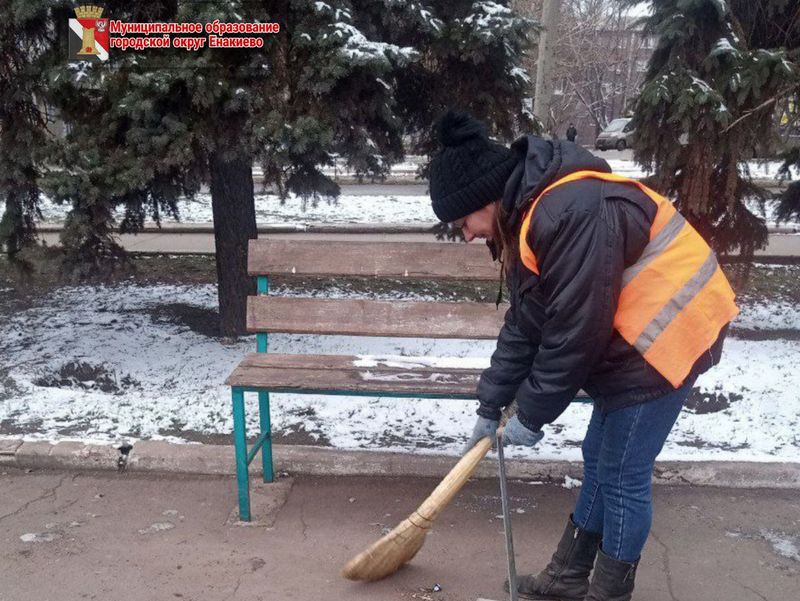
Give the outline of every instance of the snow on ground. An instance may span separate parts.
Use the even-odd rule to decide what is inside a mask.
[[[784,533],[778,533],[770,530],[760,529],[759,534],[769,542],[778,555],[800,562],[800,542]]]
[[[750,160],[740,164],[740,172],[749,172],[750,176],[756,179],[776,179],[779,175],[779,170],[782,165],[782,161],[756,160]],[[606,160],[613,172],[632,178],[642,178],[648,176],[651,172],[632,160],[628,159],[616,159],[606,158]],[[791,169],[791,176],[795,179],[800,177],[800,173],[795,169]],[[604,159],[603,153],[601,152],[596,155]]]
[[[746,162],[746,168],[752,178],[759,179],[779,178],[779,170],[783,163],[781,161],[759,160],[751,160]],[[794,167],[790,169],[790,175],[792,179],[797,179],[800,175],[798,169]]]
[[[762,528],[757,531],[727,531],[725,536],[738,539],[763,540],[770,544],[773,550],[777,555],[800,562],[800,537],[784,532],[775,532],[777,531]]]
[[[283,224],[297,224],[398,223],[428,225],[437,221],[430,204],[430,197],[426,194],[403,194],[391,193],[380,195],[342,194],[335,203],[322,199],[315,203],[292,195],[283,204],[275,194],[255,194],[256,220],[260,225]],[[213,224],[210,194],[198,194],[194,200],[182,200],[178,202],[180,222],[194,224]],[[638,178],[645,177],[648,173],[630,159],[607,159],[614,172],[627,177]],[[56,204],[43,196],[42,203],[43,223],[63,223],[69,207]],[[774,178],[781,163],[752,161],[747,164],[755,178]],[[749,210],[766,219],[768,226],[785,225],[776,223],[775,211],[778,203],[771,202],[762,208],[756,201],[747,202]],[[411,178],[415,161],[398,165],[393,174]],[[116,214],[118,222],[122,219],[123,213],[119,210]],[[169,225],[172,220],[164,218],[163,225]]]
[[[779,201],[766,201],[762,204],[758,199],[749,198],[744,200],[744,204],[749,211],[755,215],[765,220],[765,223],[768,228],[790,228],[795,232],[800,231],[800,224],[797,219],[792,219],[779,221],[777,216],[779,205]]]
[[[737,327],[750,330],[776,330],[787,329],[800,331],[800,309],[797,304],[789,301],[752,301],[741,305],[741,311],[735,323]]]
[[[255,199],[256,218],[259,225],[280,225],[293,224],[297,225],[320,224],[331,225],[357,223],[413,224],[428,225],[437,221],[428,195],[397,195],[393,194],[375,195],[343,194],[334,202],[321,200],[315,204],[292,195],[282,204],[278,196],[271,194],[256,194]],[[193,200],[184,199],[177,203],[181,223],[209,225],[213,223],[210,194],[200,194]],[[766,202],[763,207],[754,200],[745,203],[753,213],[765,219],[768,227],[797,225],[796,222],[777,222],[776,213],[778,202]],[[41,204],[44,224],[63,223],[69,207],[57,205],[44,197]],[[115,215],[118,222],[123,218],[123,211],[117,211]],[[168,226],[173,222],[164,218],[161,225]],[[154,225],[153,220],[147,220],[148,225]]]
[[[255,198],[256,216],[257,223],[261,225],[280,224],[324,224],[331,225],[353,223],[388,223],[431,224],[437,221],[431,207],[430,197],[426,195],[341,195],[335,203],[321,200],[315,204],[310,201],[304,203],[300,197],[290,196],[282,205],[278,196],[273,194],[257,194]],[[213,224],[210,194],[198,194],[194,200],[182,200],[177,203],[181,222],[195,224]],[[41,204],[44,223],[63,223],[69,207],[56,204],[44,197]],[[118,221],[122,219],[124,213],[118,210],[115,215]],[[167,226],[173,221],[165,218],[161,224]],[[147,224],[154,225],[149,219]]]
[[[185,432],[228,435],[232,428],[229,391],[222,382],[245,353],[255,349],[254,336],[233,342],[201,333],[217,302],[214,286],[138,286],[129,284],[110,287],[62,287],[29,308],[15,311],[0,324],[0,430],[6,434],[23,434],[28,438],[114,442],[142,438],[186,439]],[[683,412],[661,458],[695,460],[800,461],[800,372],[796,367],[800,343],[796,339],[746,340],[732,338],[727,341],[723,363],[697,381],[697,402]],[[340,448],[371,448],[457,454],[473,424],[476,402],[283,394],[272,394],[273,430],[279,435],[300,434]],[[432,363],[478,367],[486,364],[494,346],[492,341],[371,339],[335,336],[270,335],[270,352],[362,355],[359,362],[367,367],[380,361],[407,362],[417,355]],[[592,407],[575,403],[546,432],[545,440],[533,454],[544,459],[576,460]],[[761,329],[797,328],[798,314],[784,307],[781,319],[765,320],[759,316],[773,313],[768,306],[744,309],[743,326],[757,322]],[[60,370],[73,360],[104,369],[79,376]],[[0,307],[8,301],[11,291],[0,291]],[[255,431],[256,411],[249,411],[251,431]],[[531,453],[517,448],[511,455]]]

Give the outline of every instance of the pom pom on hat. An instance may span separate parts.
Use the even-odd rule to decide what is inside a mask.
[[[450,110],[442,118],[438,125],[438,137],[441,144],[448,147],[456,146],[468,140],[475,138],[488,140],[484,124],[477,120],[467,113]]]
[[[437,124],[438,137],[442,147],[433,158],[430,171],[430,192],[434,213],[442,222],[451,222],[466,216],[501,198],[508,178],[520,159],[515,151],[489,140],[484,124],[467,113],[450,110],[446,113]]]

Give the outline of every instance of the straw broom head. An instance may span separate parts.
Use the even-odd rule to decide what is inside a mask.
[[[382,579],[394,573],[403,565],[411,560],[423,545],[429,528],[421,527],[413,522],[410,517],[404,520],[390,532],[374,543],[368,548],[350,560],[343,569],[342,575],[350,580],[375,581]]]
[[[400,567],[411,560],[423,545],[428,531],[439,514],[473,474],[479,463],[492,446],[492,440],[487,437],[479,441],[473,448],[469,450],[418,509],[391,531],[348,562],[342,572],[343,576],[351,580],[376,581],[395,573]]]

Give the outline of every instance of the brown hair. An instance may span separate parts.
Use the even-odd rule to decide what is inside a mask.
[[[519,257],[519,228],[514,225],[509,225],[510,220],[502,205],[502,202],[498,202],[496,206],[494,229],[494,252],[501,265],[501,277],[508,277],[514,265]]]

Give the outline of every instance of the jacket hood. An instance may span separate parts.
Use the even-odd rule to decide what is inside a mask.
[[[532,135],[527,135],[518,139],[511,145],[511,149],[516,151],[521,159],[507,181],[502,202],[504,210],[513,226],[522,214],[525,207],[549,185],[555,181],[575,171],[590,170],[609,173],[611,169],[606,161],[593,155],[589,151],[574,143],[560,140],[548,140]]]

